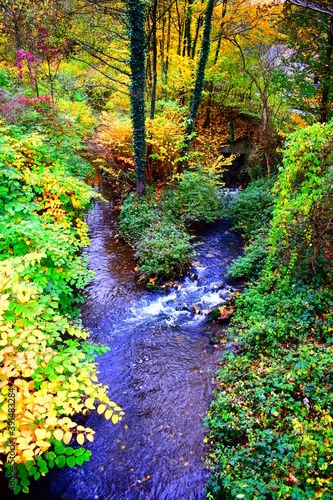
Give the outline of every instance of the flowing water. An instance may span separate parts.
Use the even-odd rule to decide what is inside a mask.
[[[176,500],[201,499],[205,497],[204,492],[206,473],[204,461],[207,450],[203,441],[206,431],[203,425],[203,418],[208,409],[212,396],[211,378],[221,354],[221,347],[216,348],[209,340],[216,325],[207,322],[207,316],[192,311],[195,305],[198,311],[209,310],[220,305],[229,297],[231,284],[226,277],[226,265],[241,253],[242,245],[240,237],[230,232],[229,221],[220,221],[212,225],[202,227],[197,232],[200,245],[188,275],[178,282],[178,286],[161,291],[149,292],[138,283],[132,251],[125,243],[118,239],[117,206],[119,202],[107,180],[96,177],[96,188],[108,201],[98,201],[88,215],[91,245],[86,252],[95,275],[86,288],[86,298],[82,310],[83,323],[92,333],[92,340],[110,347],[109,351],[98,358],[99,380],[109,386],[109,396],[126,411],[123,421],[115,426],[95,412],[86,418],[85,425],[96,429],[95,440],[89,447],[93,453],[90,462],[74,469],[55,470],[38,481],[26,498],[49,500],[138,499]]]

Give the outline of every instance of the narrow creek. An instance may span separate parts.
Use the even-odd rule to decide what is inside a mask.
[[[109,396],[126,411],[123,421],[115,426],[95,413],[87,417],[85,425],[96,429],[95,440],[90,446],[92,458],[80,468],[55,470],[37,482],[25,498],[56,500],[90,500],[97,499],[127,500],[147,499],[170,500],[203,499],[206,474],[204,460],[205,452],[203,418],[209,407],[212,391],[211,379],[222,351],[210,343],[213,326],[203,314],[193,313],[193,307],[208,310],[220,305],[229,297],[231,284],[226,277],[226,266],[242,252],[242,239],[230,231],[230,224],[226,220],[201,227],[198,233],[199,246],[189,274],[179,281],[179,286],[164,292],[148,292],[137,280],[132,250],[123,242],[118,240],[117,207],[119,201],[107,179],[96,176],[95,187],[108,202],[97,201],[87,217],[90,230],[91,246],[85,250],[96,276],[87,285],[85,302],[82,308],[83,323],[92,333],[91,340],[111,347],[107,353],[98,358],[99,380],[109,386]]]

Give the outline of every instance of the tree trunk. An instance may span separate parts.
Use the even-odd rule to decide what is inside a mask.
[[[263,132],[264,152],[265,158],[268,176],[270,178],[271,174],[270,151],[270,146],[268,126],[268,101],[267,90],[265,89],[263,93],[262,99],[263,109],[262,113],[263,127]]]
[[[218,43],[216,49],[214,61],[214,66],[217,62],[220,50],[222,37],[223,32],[224,20],[226,14],[227,8],[227,4],[228,0],[223,0],[222,17],[222,19],[219,31],[218,39]]]
[[[157,27],[157,0],[154,0],[152,15],[152,38],[153,60],[153,80],[152,85],[151,100],[150,119],[154,119],[155,108],[156,98],[157,76],[157,39],[156,35]]]
[[[328,116],[328,111],[329,97],[331,85],[331,67],[332,61],[331,61],[333,49],[333,15],[330,19],[330,24],[328,34],[328,43],[326,51],[326,59],[323,78],[322,81],[322,96],[320,110],[321,114],[320,121],[322,123],[326,123]]]
[[[187,14],[186,12],[185,30],[183,44],[183,58],[187,52],[188,57],[190,57],[191,51],[191,46],[192,42],[191,35],[191,30],[192,10],[193,0],[189,0],[188,3]]]
[[[179,12],[178,1],[176,0],[176,6],[178,25],[178,43],[177,54],[180,55],[181,55],[181,49],[182,31],[182,24],[181,17]]]
[[[151,51],[151,44],[148,45],[148,46],[146,62],[146,80],[147,90],[150,95],[151,95],[152,87],[152,72]],[[147,28],[146,39],[149,35],[150,31],[150,20],[148,15],[147,20]]]
[[[196,50],[196,47],[198,39],[200,28],[202,27],[203,23],[203,17],[201,14],[198,18],[197,23],[195,36],[193,41],[192,50],[192,59],[194,59]]]
[[[162,21],[162,31],[160,45],[161,65],[161,78],[162,82],[164,82],[165,72],[165,34],[166,18],[165,14],[163,14]],[[164,5],[161,7],[164,8]]]
[[[168,14],[168,23],[167,42],[167,51],[165,67],[165,82],[167,85],[168,77],[169,57],[170,48],[171,28],[171,1],[173,0],[170,0],[170,2]]]
[[[140,0],[129,0],[130,36],[131,58],[131,85],[130,89],[131,109],[131,114],[133,129],[133,145],[136,170],[136,188],[138,196],[143,193],[145,185],[145,169],[146,165],[145,150],[145,97],[144,93],[145,89],[145,19],[144,6]]]
[[[226,14],[227,8],[227,1],[229,0],[223,0],[222,20],[221,23],[219,31],[219,37],[217,46],[214,59],[213,66],[216,65],[221,45],[222,34],[223,32],[224,19]],[[210,127],[211,113],[211,108],[214,85],[212,80],[209,85],[209,95],[206,112],[206,116],[205,121],[203,127],[206,128]]]
[[[200,58],[198,65],[195,85],[192,96],[189,116],[187,122],[185,133],[185,143],[183,155],[187,155],[188,148],[190,143],[195,121],[201,100],[205,74],[205,70],[208,58],[210,46],[211,23],[215,0],[208,0],[205,17],[205,23]],[[183,172],[183,162],[179,162],[178,167],[178,172]]]

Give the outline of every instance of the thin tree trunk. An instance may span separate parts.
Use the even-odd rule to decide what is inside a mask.
[[[193,42],[192,49],[192,54],[191,56],[193,60],[195,56],[196,47],[198,39],[200,28],[202,27],[203,23],[203,16],[200,14],[197,20],[196,30],[195,35]]]
[[[223,0],[222,17],[222,19],[219,31],[218,39],[218,43],[216,49],[214,60],[214,66],[217,62],[220,50],[222,37],[223,32],[224,20],[226,14],[227,8],[227,4],[228,0]]]
[[[181,17],[179,12],[178,1],[176,0],[177,19],[178,21],[178,43],[177,54],[180,55],[181,53],[181,49],[182,31],[182,26]]]
[[[165,73],[165,34],[166,18],[165,14],[163,14],[162,21],[162,34],[160,44],[161,64],[161,77],[162,81],[164,81]],[[165,6],[165,5],[161,6],[164,10]]]
[[[169,57],[170,48],[171,30],[171,4],[172,0],[170,0],[170,4],[168,14],[168,24],[167,43],[167,52],[165,68],[165,82],[167,85],[168,77]]]
[[[203,87],[204,86],[205,70],[208,58],[210,46],[210,38],[212,18],[215,0],[208,0],[205,17],[205,22],[200,59],[198,65],[195,86],[193,92],[190,111],[185,131],[185,144],[183,154],[186,155],[190,143],[195,121],[201,100]],[[183,170],[183,162],[179,162],[178,167],[178,171],[180,174]]]
[[[321,114],[320,121],[322,123],[326,123],[327,121],[330,88],[331,78],[331,67],[332,61],[331,61],[333,49],[333,15],[330,19],[330,23],[328,35],[328,43],[326,51],[326,59],[324,73],[322,83],[322,96],[320,110]]]
[[[188,0],[188,4],[186,16],[184,35],[183,46],[183,58],[187,52],[188,57],[190,57],[191,51],[191,46],[192,42],[191,37],[191,30],[192,10],[193,0]]]
[[[267,170],[268,176],[270,179],[271,173],[270,150],[270,145],[268,129],[268,100],[267,91],[265,88],[262,96],[263,112],[262,110],[263,130],[264,152]]]
[[[130,89],[131,109],[131,113],[133,129],[133,142],[134,156],[136,168],[136,188],[138,196],[143,193],[145,185],[145,170],[146,166],[145,147],[145,97],[144,93],[145,89],[145,19],[144,6],[140,0],[129,0],[130,35],[131,57],[131,85]]]
[[[151,44],[149,43],[147,52],[146,67],[146,71],[147,89],[149,94],[151,95],[152,87],[152,71],[151,52]],[[147,16],[147,29],[148,35],[150,32],[150,25],[149,16]]]
[[[152,15],[152,38],[153,60],[153,80],[152,85],[151,100],[150,119],[154,119],[155,108],[156,98],[157,76],[157,39],[156,35],[157,27],[157,0],[154,0]]]

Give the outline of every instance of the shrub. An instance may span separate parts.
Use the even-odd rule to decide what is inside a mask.
[[[194,255],[191,243],[191,238],[182,224],[177,225],[173,223],[168,219],[164,218],[156,222],[152,225],[144,232],[136,247],[136,256],[139,260],[140,268],[140,272],[145,276],[159,276],[170,277],[171,274],[181,275],[186,270],[190,258]]]
[[[196,168],[196,169],[185,171],[178,179],[178,180],[171,190],[166,190],[166,199],[165,206],[174,213],[175,217],[179,217],[187,225],[197,221],[211,222],[217,219],[221,214],[221,205],[220,201],[222,196],[219,191],[217,183],[218,183],[216,176],[211,172],[206,169]]]
[[[199,168],[196,170],[184,172],[181,176],[177,176],[162,190],[147,189],[146,195],[138,199],[132,192],[125,201],[120,216],[120,229],[122,234],[134,247],[136,251],[135,255],[139,264],[138,268],[144,277],[179,275],[183,273],[187,267],[190,259],[194,254],[190,236],[186,233],[186,227],[196,221],[210,222],[216,219],[221,212],[219,191],[214,176],[205,170]]]
[[[164,181],[173,174],[183,143],[183,133],[184,127],[183,118],[180,108],[173,106],[169,106],[166,102],[163,108],[163,114],[156,113],[155,120],[147,119],[146,125],[147,133],[147,146],[146,150],[147,170],[147,182],[151,185],[153,181],[160,180]],[[101,158],[102,157],[108,164],[113,163],[124,170],[133,169],[134,165],[132,139],[132,127],[131,120],[122,113],[115,111],[105,112],[101,114],[101,124],[96,133],[94,139],[92,146]],[[157,108],[162,109],[161,103]]]
[[[232,217],[233,228],[247,235],[248,237],[256,235],[257,231],[261,230],[263,225],[267,225],[272,218],[274,205],[274,196],[272,191],[276,178],[269,179],[261,179],[251,182],[245,190],[240,192],[234,196],[228,205],[227,214]]]
[[[233,228],[247,236],[247,244],[245,248],[245,255],[237,259],[228,269],[228,276],[242,278],[257,275],[265,264],[268,253],[267,241],[268,231],[268,225],[272,218],[274,205],[274,197],[272,191],[276,178],[271,179],[262,179],[251,182],[247,188],[239,193],[230,200],[226,209],[226,215],[231,216]]]
[[[277,254],[281,264],[281,272],[285,275],[296,270],[301,273],[310,277],[317,271],[331,273],[331,262],[333,254],[333,225],[332,220],[333,204],[332,189],[333,167],[333,121],[326,125],[316,124],[305,129],[301,129],[290,136],[284,156],[284,162],[275,191],[277,198],[274,210],[274,217],[271,224],[269,241],[270,249],[270,260]]]
[[[333,494],[332,468],[331,461],[333,442],[332,424],[333,420],[331,414],[333,399],[332,393],[333,371],[331,347],[302,345],[298,348],[281,350],[281,357],[267,357],[259,354],[253,355],[228,356],[226,365],[216,374],[219,390],[216,400],[212,403],[209,416],[210,436],[213,444],[210,449],[213,477],[210,487],[214,498],[242,498],[246,500],[265,500],[269,498],[293,498],[299,500],[315,498],[330,499]]]

